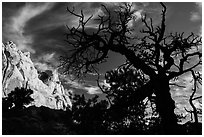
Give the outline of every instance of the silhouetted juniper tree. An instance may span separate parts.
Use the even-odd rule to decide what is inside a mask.
[[[162,124],[164,128],[164,134],[176,134],[177,120],[175,113],[174,115],[175,104],[174,100],[171,98],[169,82],[173,79],[178,77],[183,74],[189,72],[201,64],[201,57],[202,55],[199,48],[202,42],[201,38],[193,33],[187,36],[182,33],[175,33],[165,34],[166,27],[165,18],[167,7],[162,3],[160,3],[163,8],[161,16],[161,22],[159,26],[154,26],[151,17],[149,21],[145,16],[141,17],[145,27],[141,32],[144,36],[142,38],[136,39],[133,35],[133,29],[128,24],[134,17],[134,12],[131,5],[126,3],[118,7],[115,12],[111,12],[106,6],[102,5],[104,15],[99,15],[97,19],[98,25],[90,31],[88,24],[92,17],[91,15],[88,19],[86,19],[82,10],[79,14],[74,11],[67,8],[67,11],[79,19],[79,25],[76,27],[68,27],[67,38],[68,45],[73,47],[71,54],[68,54],[61,58],[61,65],[63,68],[65,74],[73,74],[79,77],[91,72],[95,72],[97,64],[102,63],[108,58],[109,51],[115,52],[120,54],[126,58],[128,64],[137,69],[142,71],[144,74],[148,75],[150,80],[142,87],[140,98],[141,100],[153,93],[156,95],[156,107],[162,119]],[[195,61],[189,64],[188,61],[193,57]]]
[[[35,100],[29,95],[33,94],[33,91],[31,89],[21,88],[16,87],[15,90],[11,91],[6,98],[3,99],[4,109],[13,109],[13,108],[17,110],[19,110],[25,108],[25,105],[27,105],[31,103],[31,102]],[[5,108],[6,107],[8,108]]]
[[[96,99],[99,98],[96,96],[90,99],[86,99],[84,95],[75,95],[73,99],[72,118],[73,122],[71,130],[75,131],[78,134],[151,134],[151,131],[155,126],[156,121],[158,124],[158,117],[150,117],[151,122],[148,124],[146,123],[148,119],[144,117],[148,115],[145,114],[145,110],[147,106],[147,105],[141,101],[142,102],[132,105],[128,104],[129,105],[124,106],[117,103],[112,104],[111,107],[108,107],[108,103],[105,99],[100,101]],[[129,98],[127,97],[129,96],[124,95],[123,100],[119,99],[118,101],[124,101]],[[124,102],[124,105],[128,103]],[[117,100],[116,98],[115,101]]]
[[[109,102],[108,116],[108,120],[113,127],[111,127],[117,131],[116,133],[127,134],[151,134],[150,129],[155,126],[155,123],[159,121],[159,117],[156,112],[155,107],[154,96],[152,95],[149,96],[144,100],[140,98],[141,88],[142,86],[146,84],[149,80],[148,76],[146,75],[141,71],[137,70],[133,67],[130,65],[123,65],[115,69],[107,72],[105,76],[106,82],[108,86],[105,85],[101,86],[98,81],[98,85],[103,93],[105,93]]]
[[[90,99],[86,99],[84,95],[75,95],[72,100],[73,105],[72,108],[72,115],[73,125],[71,130],[73,130],[78,134],[107,134],[107,127],[104,125],[106,121],[106,117],[105,115],[107,111],[108,102],[104,100],[100,101],[100,102],[96,99],[98,99],[98,96],[96,96]]]

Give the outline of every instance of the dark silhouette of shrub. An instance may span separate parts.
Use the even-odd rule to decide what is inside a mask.
[[[108,128],[106,126],[105,128],[104,122],[106,121],[107,115],[106,117],[108,102],[104,100],[100,101],[96,100],[98,99],[98,96],[96,96],[90,99],[86,99],[84,95],[76,95],[73,97],[72,116],[72,120],[73,122],[71,130],[78,134],[108,134],[106,129]]]
[[[25,105],[27,105],[31,103],[33,101],[34,101],[33,97],[32,99],[30,95],[33,94],[33,90],[29,89],[16,87],[13,92],[12,90],[8,95],[8,97],[4,98],[3,101],[4,110],[7,109],[14,109],[12,108],[19,109],[24,109],[25,107]]]
[[[156,133],[158,129],[159,128],[154,125],[158,126],[159,121],[159,117],[149,117],[149,125],[146,124],[147,120],[145,117],[146,116],[145,111],[146,106],[145,104],[141,102],[135,105],[123,106],[116,104],[111,105],[113,106],[109,106],[109,104],[107,100],[103,100],[99,101],[98,96],[96,96],[90,99],[86,99],[84,95],[75,95],[73,98],[72,116],[72,120],[73,122],[71,128],[71,130],[77,134],[83,134],[87,135],[90,134],[94,135],[109,134],[151,134]],[[125,103],[125,99],[122,101]]]
[[[70,117],[68,110],[67,112],[60,110],[56,110],[41,106],[42,107],[31,106],[26,108],[19,111],[13,110],[13,109],[9,111],[8,112],[7,115],[3,115],[2,120],[2,134],[5,135],[57,135],[61,135],[72,134],[70,130],[69,131],[69,126],[72,125],[70,121],[69,124],[65,125],[64,123],[71,120],[71,115]]]

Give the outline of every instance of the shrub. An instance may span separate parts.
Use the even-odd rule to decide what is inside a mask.
[[[30,95],[33,94],[33,90],[24,88],[18,88],[18,87],[13,90],[15,91],[10,91],[12,92],[8,94],[8,97],[4,98],[3,101],[3,106],[5,110],[6,108],[4,107],[7,107],[7,109],[13,109],[11,108],[22,109],[26,107],[24,106],[29,104],[33,101],[34,101],[33,97],[32,99]]]

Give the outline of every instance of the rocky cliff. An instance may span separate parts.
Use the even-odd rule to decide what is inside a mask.
[[[48,107],[52,109],[61,109],[65,110],[67,108],[71,108],[72,105],[69,96],[65,91],[59,79],[57,71],[48,70],[48,71],[39,73],[38,75],[38,72],[30,58],[30,53],[27,52],[25,53],[17,49],[16,45],[12,42],[11,41],[5,44],[2,44],[2,89],[3,93],[2,97],[6,97],[9,93],[17,87],[24,87],[32,89],[34,92],[31,96],[34,100],[34,102],[30,105],[34,105],[38,107],[40,106],[44,106]]]

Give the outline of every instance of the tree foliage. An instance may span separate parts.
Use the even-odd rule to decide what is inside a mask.
[[[106,83],[110,85],[110,87],[105,86],[101,87],[101,90],[106,94],[113,104],[115,104],[124,103],[122,104],[124,105],[120,104],[122,108],[123,107],[127,105],[135,105],[137,102],[141,101],[140,97],[141,97],[139,89],[145,85],[149,80],[148,76],[146,75],[141,71],[137,70],[129,65],[123,65],[117,68],[117,69],[106,72],[105,77]]]
[[[140,96],[138,92],[137,94],[137,89],[144,84],[147,79],[141,72],[137,71],[126,66],[107,72],[106,76],[106,80],[109,86],[100,86],[101,90],[106,94],[109,101],[105,100],[99,101],[97,96],[87,100],[84,95],[80,96],[81,95],[76,95],[73,99],[73,109],[72,107],[73,115],[73,120],[75,124],[74,128],[79,130],[80,134],[151,134],[153,129],[155,125],[159,123],[159,117],[155,109],[153,98],[151,95],[148,100],[142,101],[136,98]]]
[[[26,108],[25,107],[25,105],[27,105],[31,103],[31,102],[35,100],[29,95],[33,94],[33,92],[31,89],[21,88],[17,88],[19,87],[15,88],[15,90],[10,92],[6,98],[3,98],[3,108],[6,109],[14,109],[14,108],[18,110]]]
[[[80,96],[81,95],[75,95],[73,99],[72,115],[73,125],[72,130],[73,130],[79,134],[106,134],[105,128],[106,128],[103,122],[105,121],[105,115],[107,107],[107,101],[103,101],[99,102],[97,100],[98,97],[96,96],[93,98],[87,100],[84,95]]]
[[[140,102],[141,103],[136,105],[133,107],[132,105],[131,109],[127,109],[131,107],[123,107],[115,105],[108,107],[108,101],[104,100],[100,101],[97,100],[97,96],[91,99],[87,100],[84,96],[76,95],[73,100],[72,118],[73,122],[72,128],[69,130],[72,130],[78,134],[98,134],[96,135],[105,134],[153,134],[155,133],[151,132],[157,125],[158,127],[157,123],[159,123],[159,118],[157,117],[152,117],[145,119],[146,113],[145,115],[145,110],[146,106]],[[148,124],[146,123],[148,120],[152,121]]]

